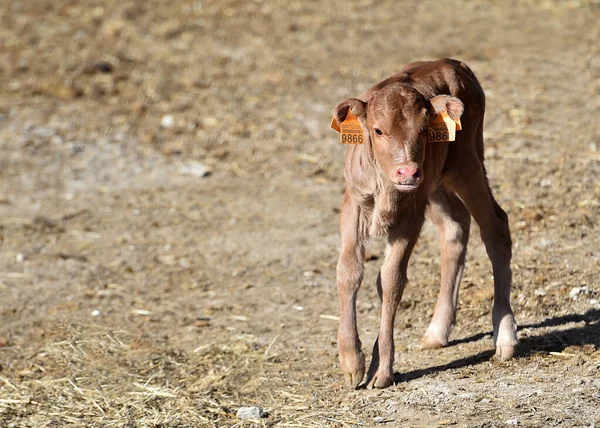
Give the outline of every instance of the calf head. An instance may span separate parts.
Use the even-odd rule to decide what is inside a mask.
[[[356,98],[345,99],[335,107],[333,115],[339,124],[344,120],[349,109],[358,118],[364,131],[366,143],[372,152],[376,163],[385,177],[389,179],[398,190],[406,192],[416,189],[423,180],[423,168],[428,125],[438,114],[445,112],[454,120],[458,120],[463,112],[463,103],[457,98],[446,95],[440,95],[428,99],[413,88],[405,84],[396,83],[388,85],[377,91],[366,102]]]

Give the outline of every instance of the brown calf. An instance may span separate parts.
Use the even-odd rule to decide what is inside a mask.
[[[334,121],[340,124],[346,119],[349,110],[357,116],[364,134],[364,143],[349,146],[346,158],[345,171],[346,186],[341,215],[341,251],[337,268],[337,285],[340,302],[340,319],[338,338],[340,366],[349,386],[357,388],[365,373],[365,360],[357,330],[356,313],[356,297],[362,281],[366,242],[370,235],[385,235],[388,242],[385,258],[377,282],[382,308],[380,328],[367,378],[367,387],[387,387],[393,383],[394,342],[393,331],[395,316],[407,279],[406,272],[409,258],[419,235],[427,211],[439,234],[442,250],[441,273],[441,288],[431,322],[423,338],[422,347],[435,348],[446,346],[455,316],[469,233],[471,214],[479,225],[481,236],[492,264],[494,279],[493,329],[497,357],[504,360],[512,357],[517,343],[516,326],[510,303],[511,277],[511,240],[507,215],[495,200],[489,186],[483,161],[483,124],[486,98],[475,74],[463,63],[449,58],[435,61],[411,63],[402,72],[380,82],[358,97],[341,101],[333,111]],[[428,129],[433,118],[443,112],[463,125],[454,142],[428,142]]]

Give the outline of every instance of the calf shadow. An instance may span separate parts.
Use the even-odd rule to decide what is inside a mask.
[[[537,323],[533,323],[519,326],[518,330],[532,329],[557,326],[577,322],[585,322],[585,325],[564,330],[547,332],[541,335],[521,338],[518,345],[516,356],[518,358],[541,352],[559,352],[572,345],[582,346],[588,344],[600,347],[600,309],[591,309],[582,314],[573,314],[550,318]],[[412,371],[405,373],[394,373],[394,383],[411,381],[427,375],[479,364],[489,360],[494,354],[495,350],[487,350],[471,356],[455,360],[447,364]],[[492,337],[492,332],[474,334],[466,338],[451,341],[448,346],[478,341],[486,337]]]

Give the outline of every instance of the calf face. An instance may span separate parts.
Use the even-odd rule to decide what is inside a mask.
[[[372,94],[367,101],[356,98],[350,98],[339,103],[334,110],[334,117],[340,124],[345,118],[349,110],[358,117],[365,134],[366,143],[372,147],[374,158],[385,177],[400,191],[411,191],[417,188],[423,180],[423,168],[427,138],[427,128],[433,118],[444,112],[455,121],[459,120],[463,112],[463,102],[457,98],[445,95],[434,96],[430,101],[413,88],[405,84],[396,83],[386,86]]]

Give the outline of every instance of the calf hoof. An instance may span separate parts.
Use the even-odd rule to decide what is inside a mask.
[[[512,311],[502,316],[494,316],[494,343],[496,347],[496,352],[495,357],[501,361],[505,361],[513,357],[518,342],[517,335],[517,328]]]
[[[371,389],[375,388],[379,389],[388,387],[394,384],[394,379],[392,371],[384,371],[378,370],[375,374],[369,381],[367,385],[367,389]]]
[[[421,340],[419,346],[422,349],[438,349],[447,346],[441,342],[437,339],[433,337],[425,335]]]
[[[512,358],[515,352],[516,348],[516,346],[497,346],[495,356],[498,360],[503,361],[504,361],[508,360]]]
[[[341,370],[344,376],[346,385],[354,389],[356,389],[364,377],[365,371],[365,357],[362,351],[358,350],[357,352],[352,352],[340,353],[340,364]]]
[[[345,382],[347,386],[353,389],[356,389],[362,380],[364,376],[364,370],[353,373],[344,373]]]

